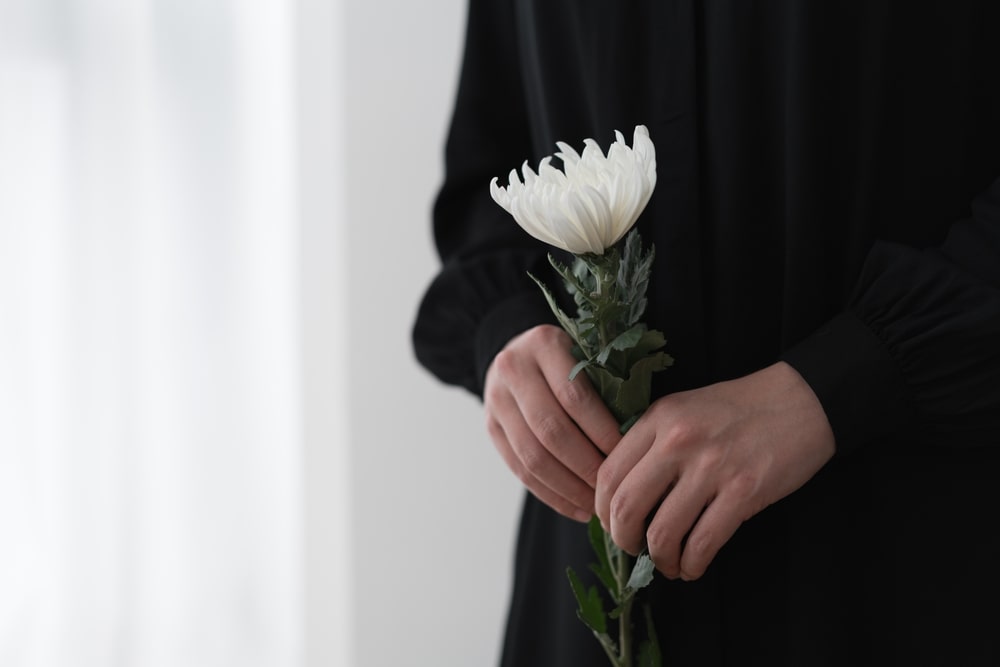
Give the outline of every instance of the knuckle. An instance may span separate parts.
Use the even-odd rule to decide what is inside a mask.
[[[648,543],[649,556],[657,570],[669,578],[676,578],[680,573],[676,555],[660,546]]]
[[[708,533],[702,533],[691,536],[685,546],[680,569],[682,578],[686,580],[694,580],[700,578],[706,571],[709,563],[716,550],[713,534]]]
[[[578,377],[573,381],[568,381],[560,384],[555,390],[556,397],[560,404],[571,409],[578,406],[582,406],[587,404],[591,396],[587,388]]]
[[[726,460],[726,453],[719,447],[710,447],[705,448],[700,454],[698,461],[701,468],[709,473],[718,473],[723,467]]]
[[[538,438],[543,444],[548,445],[561,441],[566,436],[566,428],[559,418],[550,414],[546,414],[539,418],[533,430]]]
[[[685,561],[689,560],[692,564],[700,562],[704,559],[711,553],[712,545],[712,537],[710,533],[702,532],[701,533],[690,536],[685,546]]]
[[[566,334],[560,328],[550,324],[543,324],[535,327],[528,331],[527,336],[532,339],[543,345],[561,344]]]
[[[512,347],[505,347],[496,354],[491,365],[490,371],[498,377],[504,379],[508,378],[515,373],[518,365],[517,354],[516,348]]]
[[[630,526],[635,522],[637,513],[634,504],[629,496],[625,493],[619,492],[611,499],[610,506],[610,513],[613,524],[620,526]]]
[[[522,464],[527,471],[536,477],[540,474],[544,472],[546,465],[546,457],[540,449],[533,447],[529,447],[520,453],[520,459]]]
[[[693,420],[686,418],[678,418],[671,421],[667,433],[667,440],[675,447],[682,448],[687,447],[696,442],[700,439],[700,427],[698,423]]]
[[[598,489],[608,490],[616,483],[617,477],[617,472],[607,458],[603,463],[599,466],[596,477]]]
[[[760,485],[757,476],[752,472],[745,470],[740,470],[734,474],[729,484],[730,490],[734,497],[741,505],[745,504],[756,496]]]
[[[654,521],[646,530],[646,540],[651,554],[655,551],[656,553],[665,558],[670,556],[674,552],[673,545],[674,540],[672,533],[666,528]]]

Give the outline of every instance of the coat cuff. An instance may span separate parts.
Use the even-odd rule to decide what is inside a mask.
[[[876,439],[901,431],[914,422],[911,392],[889,350],[878,336],[852,312],[845,312],[829,322],[814,334],[786,351],[781,358],[798,371],[813,390],[824,408],[835,437],[838,456],[848,454]]]

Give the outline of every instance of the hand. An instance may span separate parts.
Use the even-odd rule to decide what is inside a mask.
[[[599,470],[595,510],[617,545],[635,555],[645,543],[655,566],[667,577],[691,580],[701,576],[722,546],[744,521],[803,485],[835,454],[834,437],[824,411],[810,387],[790,365],[781,362],[743,378],[667,396],[656,401],[624,437]]]
[[[620,439],[617,423],[590,384],[585,373],[579,373],[572,382],[567,378],[576,362],[570,352],[572,341],[562,329],[551,325],[540,325],[512,339],[493,361],[486,374],[484,392],[487,428],[493,442],[508,467],[535,496],[561,514],[580,521],[587,521],[594,513],[594,491],[600,466]]]

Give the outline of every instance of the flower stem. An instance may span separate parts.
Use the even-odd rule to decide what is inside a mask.
[[[604,533],[604,543],[606,555],[611,565],[611,571],[616,583],[617,593],[612,591],[616,603],[621,605],[621,613],[619,617],[618,648],[618,656],[608,651],[608,647],[604,646],[613,667],[631,667],[633,663],[631,633],[631,609],[634,598],[624,599],[631,569],[631,558],[626,552],[615,546],[609,534]]]
[[[632,663],[631,620],[631,609],[633,600],[631,598],[623,604],[622,612],[619,618],[620,663],[622,667],[631,667]],[[619,553],[617,567],[617,578],[620,590],[624,591],[629,576],[628,567],[629,556],[623,551]]]

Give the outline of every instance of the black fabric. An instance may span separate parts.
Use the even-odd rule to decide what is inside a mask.
[[[993,0],[804,2],[793,0],[471,0],[463,70],[446,152],[446,177],[434,210],[434,227],[443,267],[423,299],[412,335],[418,359],[439,378],[481,393],[483,374],[503,341],[551,317],[527,270],[559,286],[543,260],[547,249],[528,238],[488,196],[489,179],[554,152],[557,139],[576,145],[589,136],[606,148],[614,132],[645,123],[657,148],[658,184],[638,228],[657,249],[647,322],[666,333],[676,365],[656,378],[656,395],[740,376],[784,358],[806,378],[824,405],[837,439],[837,455],[808,485],[743,525],[700,581],[686,584],[659,579],[652,593],[670,665],[999,665],[1000,538],[995,528],[1000,507],[1000,155],[1000,4]],[[605,665],[607,659],[574,617],[563,568],[589,561],[583,529],[527,498],[518,544],[513,595],[502,664],[521,667]]]

